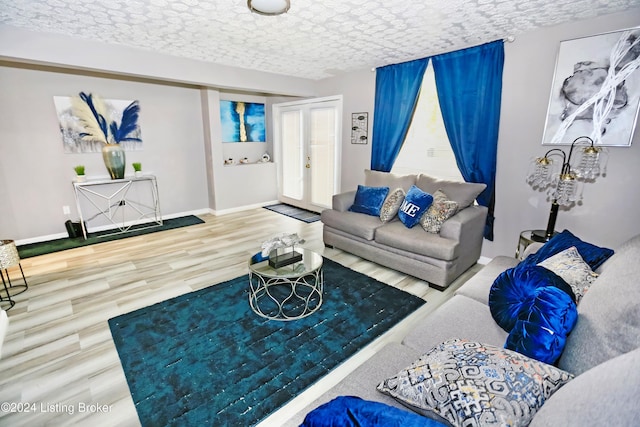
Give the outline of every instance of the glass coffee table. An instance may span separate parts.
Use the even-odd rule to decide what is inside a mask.
[[[267,319],[285,321],[301,319],[312,314],[319,309],[322,303],[323,285],[322,256],[312,251],[302,248],[295,249],[302,254],[302,261],[278,268],[270,267],[268,260],[261,261],[256,263],[249,261],[249,280],[250,284],[249,299],[250,306],[255,313]]]

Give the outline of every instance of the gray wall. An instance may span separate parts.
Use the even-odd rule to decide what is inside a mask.
[[[531,189],[524,181],[531,158],[544,154],[550,147],[541,144],[559,41],[633,27],[640,23],[640,8],[629,12],[544,29],[517,36],[514,43],[505,43],[505,62],[503,82],[503,92],[497,166],[495,235],[493,242],[484,241],[482,256],[514,255],[520,230],[546,228],[550,205],[545,196]],[[588,240],[613,247],[640,231],[640,196],[634,184],[640,181],[640,130],[636,129],[632,147],[610,147],[607,176],[584,186],[583,204],[559,213],[556,229],[561,230],[566,228]],[[375,83],[375,73],[364,71],[322,81],[318,86],[321,96],[341,92],[344,97],[344,121],[342,180],[342,191],[355,189],[363,178],[363,170],[370,166],[370,145],[351,145],[349,123],[353,112],[368,111],[373,118]]]
[[[147,53],[134,56],[130,50],[119,63],[109,48],[106,53],[113,58],[107,65],[99,58],[75,53],[91,48],[86,42],[29,34],[0,25],[0,39],[13,41],[0,46],[0,57],[52,64],[85,70],[102,69],[130,75],[147,75],[158,80],[146,81],[117,78],[107,75],[88,75],[84,72],[43,69],[0,62],[0,192],[0,238],[27,239],[64,233],[62,206],[74,204],[71,187],[72,167],[80,162],[86,164],[90,175],[94,169],[106,173],[99,154],[63,154],[52,97],[56,95],[71,95],[83,90],[98,93],[106,98],[139,99],[142,107],[141,122],[144,142],[144,151],[128,153],[127,163],[141,160],[145,169],[158,175],[163,213],[172,214],[210,209],[224,211],[240,207],[255,200],[232,200],[226,195],[216,198],[216,191],[229,185],[217,169],[224,151],[216,137],[215,123],[209,120],[211,100],[223,95],[217,90],[201,90],[202,86],[265,96],[269,105],[275,101],[268,94],[288,96],[325,96],[342,94],[344,104],[342,162],[342,191],[354,189],[362,180],[364,169],[369,167],[371,145],[350,145],[351,112],[370,112],[369,132],[372,128],[375,85],[375,73],[367,70],[317,82],[222,68],[171,57],[160,58]],[[483,257],[514,253],[520,230],[545,227],[550,205],[544,196],[529,188],[524,181],[530,158],[545,153],[541,141],[558,43],[563,40],[631,27],[640,23],[640,8],[630,12],[554,27],[517,36],[516,41],[505,45],[506,56],[498,160],[495,240],[484,244]],[[633,145],[627,148],[610,148],[608,176],[584,187],[584,204],[559,215],[557,229],[568,228],[584,238],[611,247],[639,232],[640,198],[632,183],[640,181],[640,132],[636,132]],[[181,84],[159,83],[161,78]]]
[[[164,214],[207,209],[207,181],[205,176],[204,133],[201,115],[199,90],[193,88],[70,74],[51,71],[0,66],[0,201],[0,236],[20,240],[64,233],[67,216],[63,214],[62,206],[71,206],[71,219],[78,219],[71,181],[76,177],[72,166],[84,164],[88,176],[109,177],[100,153],[64,154],[58,121],[53,101],[53,96],[71,96],[83,91],[90,91],[108,99],[135,99],[140,101],[141,109],[140,122],[144,147],[142,151],[126,152],[127,174],[132,174],[131,162],[142,162],[144,171],[157,175],[161,207]]]

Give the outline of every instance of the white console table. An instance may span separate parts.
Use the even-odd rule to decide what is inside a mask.
[[[130,230],[134,225],[151,224],[147,227],[136,227],[136,230],[163,225],[160,207],[156,177],[150,174],[138,177],[132,177],[121,179],[111,179],[89,180],[82,182],[73,182],[76,203],[84,238],[87,238],[86,223],[97,218],[105,218],[107,226],[115,225],[117,231],[110,234],[124,233]]]

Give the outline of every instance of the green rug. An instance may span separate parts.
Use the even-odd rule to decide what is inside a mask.
[[[138,310],[109,320],[109,325],[142,426],[253,426],[262,420],[425,303],[422,299],[358,273],[330,260],[324,259],[324,300],[317,312],[300,320],[285,322],[264,319],[251,311],[248,300],[248,276],[244,276]]]
[[[204,221],[193,215],[164,220],[162,226],[149,227],[149,224],[144,224],[132,227],[127,233],[113,234],[113,230],[110,230],[88,234],[87,239],[80,238],[65,238],[42,242],[21,245],[17,247],[21,259],[79,247],[136,236],[203,223]]]

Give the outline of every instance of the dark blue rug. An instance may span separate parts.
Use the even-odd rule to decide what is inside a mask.
[[[111,331],[142,426],[251,426],[256,424],[425,303],[422,299],[382,283],[324,258],[324,302],[317,312],[303,319],[287,322],[267,320],[252,313],[248,300],[248,275],[190,293],[108,320]]]

